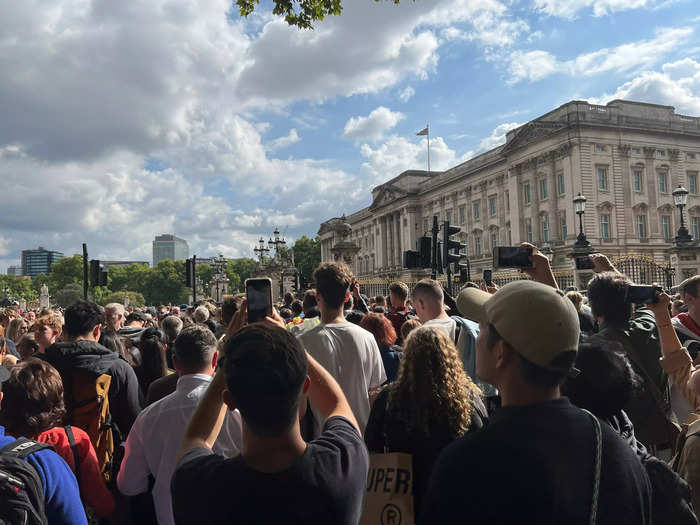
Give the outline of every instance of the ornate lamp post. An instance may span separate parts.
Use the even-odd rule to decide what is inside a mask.
[[[579,216],[579,227],[580,231],[576,241],[574,244],[574,249],[590,248],[590,244],[585,235],[583,229],[583,216],[585,212],[586,200],[585,196],[580,193],[573,200],[575,213]]]
[[[684,220],[683,209],[686,205],[689,191],[680,185],[672,193],[675,205],[679,208],[681,224],[674,242],[678,245],[681,244],[689,243],[693,240],[684,224]]]
[[[262,236],[259,240],[259,247],[254,248],[253,250],[260,259],[261,266],[264,262],[264,258],[265,254],[269,253],[270,249],[265,247],[265,242]]]
[[[279,257],[279,252],[280,248],[286,246],[286,242],[284,238],[280,238],[280,233],[276,227],[273,233],[274,237],[274,241],[272,238],[268,241],[268,245],[270,250],[275,249],[275,258],[278,259]]]

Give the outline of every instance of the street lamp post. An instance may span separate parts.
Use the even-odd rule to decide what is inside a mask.
[[[254,248],[253,250],[260,259],[261,266],[264,262],[264,255],[270,251],[270,249],[265,247],[265,242],[262,236],[259,240],[259,247]]]
[[[679,208],[680,216],[680,224],[675,241],[676,245],[689,243],[693,240],[684,224],[684,220],[683,209],[686,205],[689,191],[682,186],[680,184],[672,193],[675,205]]]
[[[587,239],[583,230],[583,216],[585,212],[586,198],[580,192],[573,200],[575,212],[579,218],[579,234],[575,243],[574,244],[574,249],[581,249],[590,247],[590,243]]]

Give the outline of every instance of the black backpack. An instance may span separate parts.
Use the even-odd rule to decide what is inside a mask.
[[[692,505],[692,492],[688,483],[684,480],[664,462],[653,456],[649,455],[641,459],[651,483],[652,493],[652,523],[666,523],[676,525],[697,525],[698,521]]]
[[[41,449],[54,449],[51,446],[24,438],[20,438],[0,450],[0,525],[44,525],[48,523],[44,508],[45,500],[41,480],[36,468],[25,459],[31,454]]]

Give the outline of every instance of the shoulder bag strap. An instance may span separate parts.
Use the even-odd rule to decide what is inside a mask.
[[[15,441],[7,445],[0,450],[0,454],[7,455],[21,459],[24,459],[34,452],[44,449],[54,449],[51,446],[44,443],[40,443],[23,437],[20,437]]]
[[[590,512],[590,525],[595,525],[597,522],[597,516],[600,482],[602,455],[602,435],[600,423],[597,417],[587,410],[583,409],[583,411],[587,413],[593,421],[595,434],[595,458],[593,491]]]
[[[79,488],[81,484],[80,473],[81,475],[81,463],[76,441],[71,427],[70,425],[66,425],[64,429],[68,439],[73,456],[74,460],[75,475]]]

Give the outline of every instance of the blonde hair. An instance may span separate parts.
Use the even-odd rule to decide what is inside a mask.
[[[566,293],[566,297],[573,303],[577,311],[582,311],[583,296],[580,292],[576,291],[570,291]]]
[[[445,428],[450,435],[456,438],[461,436],[469,430],[471,418],[471,400],[480,394],[480,390],[466,374],[453,342],[443,331],[428,327],[421,327],[413,330],[406,340],[397,379],[390,387],[388,406],[390,411],[405,424],[407,429],[428,436],[438,428]]]

